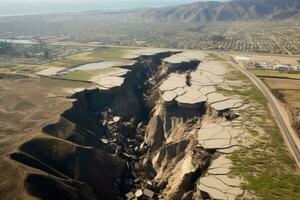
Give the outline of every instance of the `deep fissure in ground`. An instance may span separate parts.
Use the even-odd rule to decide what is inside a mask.
[[[53,198],[52,194],[46,191],[49,187],[56,192],[55,198],[74,199],[128,199],[140,189],[145,193],[140,197],[146,199],[153,195],[153,199],[165,198],[172,199],[188,199],[208,196],[204,194],[198,194],[195,183],[207,169],[215,153],[214,151],[207,151],[197,145],[197,139],[189,135],[189,131],[200,129],[202,117],[214,115],[205,103],[194,107],[181,107],[175,104],[167,105],[161,102],[158,86],[171,72],[183,72],[187,73],[197,67],[200,61],[193,61],[176,65],[162,63],[163,58],[168,57],[174,53],[161,53],[154,56],[141,56],[135,65],[130,67],[130,72],[126,75],[123,86],[106,90],[90,89],[74,94],[71,98],[78,100],[73,103],[73,107],[63,113],[59,122],[44,127],[42,132],[55,137],[45,138],[36,138],[22,145],[19,152],[12,154],[11,158],[22,163],[50,174],[46,176],[32,173],[27,177],[25,185],[28,192],[33,195],[45,199]],[[172,170],[179,163],[186,158],[186,154],[192,157],[195,170],[187,173],[175,186],[172,182],[173,175]],[[178,138],[169,142],[170,138]],[[189,81],[189,75],[187,75],[187,84]]]

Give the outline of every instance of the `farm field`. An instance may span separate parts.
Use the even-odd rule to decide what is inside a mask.
[[[99,48],[91,49],[87,52],[83,52],[76,54],[74,54],[67,56],[60,60],[54,61],[49,62],[43,65],[40,66],[45,68],[51,66],[69,68],[73,68],[82,65],[90,63],[94,63],[104,61],[124,61],[120,58],[122,58],[122,56],[126,54],[126,53],[129,49],[125,48],[121,48],[101,47],[97,47]]]
[[[251,72],[260,77],[265,77],[280,78],[295,79],[299,79],[300,81],[300,72],[285,72],[273,70],[250,70]]]
[[[289,113],[292,125],[297,132],[300,137],[300,80],[280,79],[268,78],[264,78],[263,80],[271,90],[276,97],[284,104]]]
[[[32,62],[26,63],[14,62],[20,58],[16,56],[13,58],[0,59],[0,72],[12,73],[31,74],[35,73],[39,75],[50,75],[54,68],[54,71],[66,70],[78,67],[82,65],[93,63],[104,62],[109,61],[120,62],[130,62],[122,58],[128,51],[135,48],[108,47],[88,47],[84,46],[69,46],[68,49],[73,49],[73,51],[70,50],[66,55],[62,54],[59,58],[46,60],[40,63]],[[70,72],[62,77],[63,78],[79,80],[87,80],[94,75],[98,75],[102,73],[107,73],[107,71],[111,71],[111,69],[103,70],[99,70],[97,69],[95,70],[78,71],[76,70]],[[19,60],[23,60],[22,56]],[[51,45],[48,46],[53,49]],[[7,64],[7,59],[9,61]]]
[[[300,108],[300,80],[295,80],[279,79],[269,78],[265,78],[264,81],[271,90],[275,93],[278,98],[279,96],[281,100],[286,103],[290,106],[292,106]]]

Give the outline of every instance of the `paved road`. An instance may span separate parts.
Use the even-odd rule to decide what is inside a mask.
[[[237,62],[231,58],[218,54],[220,56],[227,60],[230,63],[237,68],[249,78],[260,90],[263,93],[272,109],[280,126],[282,134],[287,144],[289,149],[293,156],[299,168],[300,166],[300,141],[298,136],[295,131],[291,126],[288,115],[286,111],[263,82],[253,74],[246,69]]]

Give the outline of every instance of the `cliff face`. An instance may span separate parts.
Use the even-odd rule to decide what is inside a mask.
[[[203,121],[230,120],[234,115],[229,113],[227,107],[219,103],[229,99],[216,95],[205,97],[216,90],[212,86],[208,86],[212,81],[221,83],[220,77],[209,72],[198,71],[201,60],[191,53],[167,52],[148,56],[140,56],[137,63],[127,68],[131,71],[124,75],[124,81],[121,86],[105,89],[92,88],[73,94],[70,98],[75,100],[71,108],[62,113],[58,122],[43,127],[44,136],[32,139],[20,146],[19,151],[10,155],[11,159],[34,169],[25,177],[25,188],[28,194],[44,199],[131,199],[135,197],[150,199],[185,199],[194,198],[198,199],[205,194],[197,190],[197,181],[208,168],[215,153],[213,148],[204,149],[199,143],[197,130],[203,125]],[[178,53],[179,57],[170,56]],[[219,106],[209,105],[215,103]],[[222,111],[217,109],[224,107]],[[177,94],[172,96],[172,92]]]
[[[215,118],[219,116],[214,114],[205,103],[195,104],[187,106],[183,106],[174,102],[166,102],[163,97],[164,95],[160,89],[166,80],[173,76],[173,73],[183,74],[184,77],[183,84],[189,85],[189,76],[190,72],[194,71],[199,63],[199,61],[192,60],[180,63],[163,63],[158,70],[158,77],[164,77],[152,87],[151,93],[156,95],[149,95],[149,101],[154,102],[151,113],[149,122],[146,126],[144,137],[144,141],[147,145],[148,149],[143,160],[142,168],[148,172],[145,178],[147,181],[152,183],[152,187],[158,191],[160,198],[167,199],[178,199],[193,198],[199,199],[201,196],[200,192],[196,190],[196,182],[205,171],[209,165],[214,153],[213,151],[208,151],[198,146],[198,141],[194,134],[189,133],[200,128],[204,118]],[[173,85],[179,84],[178,82],[171,84]],[[174,90],[172,87],[170,90]]]
[[[103,151],[84,147],[78,147],[60,140],[40,138],[36,138],[24,144],[20,148],[20,152],[12,154],[10,157],[15,160],[45,172],[49,175],[46,176],[42,174],[32,174],[28,175],[25,181],[25,186],[28,192],[33,195],[43,199],[63,198],[70,199],[79,199],[88,197],[88,199],[94,199],[101,196],[104,199],[111,199],[113,196],[113,191],[112,182],[114,178],[120,176],[125,168],[125,163],[118,158],[105,154]],[[54,189],[58,193],[52,193]],[[51,192],[46,192],[50,190]]]
[[[100,90],[96,88],[87,89],[76,93],[69,98],[75,99],[72,107],[61,114],[61,118],[57,123],[48,125],[42,129],[45,134],[53,137],[44,137],[34,138],[25,143],[20,146],[19,151],[10,155],[10,159],[16,161],[34,169],[34,172],[28,174],[25,180],[25,188],[29,194],[44,199],[62,198],[67,199],[107,199],[120,198],[134,186],[129,180],[132,176],[131,168],[137,161],[137,155],[133,157],[133,145],[135,148],[143,142],[142,131],[143,133],[144,123],[147,123],[149,110],[151,107],[146,100],[146,97],[151,85],[147,82],[149,78],[154,76],[161,62],[161,58],[172,55],[167,51],[166,53],[159,53],[154,56],[141,56],[138,63],[130,67],[130,72],[126,73],[124,82],[120,87],[116,87],[106,90]],[[145,149],[141,149],[140,155],[142,154]],[[57,191],[54,193],[47,191]]]

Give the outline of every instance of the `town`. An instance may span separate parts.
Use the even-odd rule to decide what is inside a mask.
[[[241,56],[237,56],[236,55],[235,60],[243,62],[247,69],[259,69],[272,70],[283,71],[300,72],[300,60],[297,60],[298,65],[293,65],[290,63],[282,63],[278,60],[277,59],[271,60],[265,61],[267,60],[259,60],[253,59],[249,57]]]

